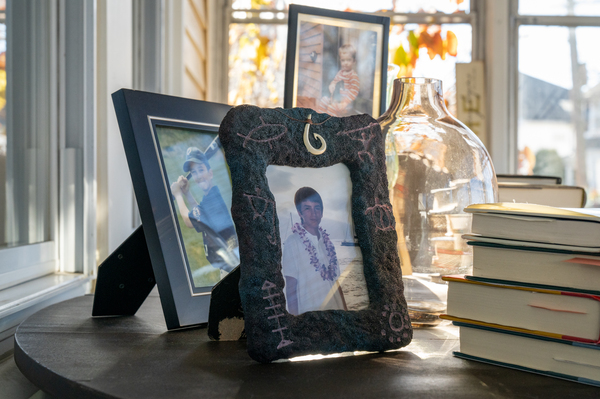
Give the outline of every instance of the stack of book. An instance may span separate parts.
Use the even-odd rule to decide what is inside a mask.
[[[447,314],[441,317],[450,320],[460,327],[460,352],[455,352],[456,356],[600,386],[600,209],[566,209],[531,204],[499,203],[471,205],[465,210],[473,214],[472,233],[464,236],[473,248],[473,274],[468,276],[445,276],[449,286]]]

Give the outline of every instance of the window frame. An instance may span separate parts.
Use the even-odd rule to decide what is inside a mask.
[[[20,47],[22,60],[47,60],[48,68],[40,62],[20,62],[18,73],[30,79],[25,80],[27,90],[21,90],[19,103],[11,104],[12,86],[7,87],[7,107],[14,107],[25,122],[19,124],[46,134],[49,149],[50,177],[48,181],[49,198],[37,201],[50,209],[46,242],[0,248],[0,358],[11,351],[14,345],[14,332],[23,320],[42,308],[89,292],[96,264],[96,80],[96,0],[48,0],[41,2],[34,0],[8,0],[7,15],[13,11],[12,6],[18,2],[15,12],[22,21],[21,30],[27,38],[21,41],[31,47]],[[15,154],[19,155],[28,147],[23,144],[15,147]],[[11,40],[11,31],[7,25],[7,39]],[[7,70],[12,67],[11,60],[7,58]],[[7,109],[9,118],[11,110]]]
[[[505,148],[504,157],[509,159],[508,168],[508,173],[516,173],[518,162],[518,122],[519,118],[518,107],[518,78],[519,28],[522,26],[547,26],[570,27],[600,27],[600,16],[595,17],[591,16],[559,16],[537,15],[522,15],[518,13],[519,4],[519,0],[509,0],[508,24],[509,28],[509,52],[508,56],[509,62],[506,67],[508,71],[509,79],[508,92],[509,116],[508,135],[506,135],[503,146]]]
[[[57,155],[58,122],[57,117],[57,91],[56,80],[58,65],[57,59],[58,41],[49,39],[57,36],[58,29],[56,20],[57,6],[56,1],[45,2],[44,7],[32,8],[30,13],[21,11],[28,6],[24,3],[19,3],[20,10],[13,9],[15,1],[8,0],[6,10],[7,38],[7,52],[13,48],[28,47],[20,41],[27,41],[25,37],[16,34],[17,24],[15,18],[20,17],[43,22],[33,30],[33,48],[29,48],[25,56],[45,57],[43,67],[29,63],[24,67],[15,68],[13,56],[7,57],[7,87],[6,91],[7,103],[7,132],[12,129],[17,119],[22,123],[30,114],[22,112],[14,103],[16,94],[10,82],[14,76],[23,80],[32,74],[47,84],[38,85],[27,93],[21,93],[24,101],[35,108],[47,101],[51,102],[45,112],[39,112],[34,120],[30,122],[33,127],[45,123],[50,133],[50,154],[49,211],[49,236],[47,241],[4,248],[0,249],[0,289],[6,288],[57,271],[58,248],[57,207],[58,195],[57,184],[58,180]],[[8,151],[21,151],[22,148],[14,147],[14,150],[8,142]],[[41,101],[32,98],[33,91]],[[9,168],[7,163],[7,183],[9,179]],[[36,48],[42,49],[47,46],[45,50],[36,52]]]
[[[15,95],[10,80],[14,73],[35,78],[23,101],[29,106],[39,109],[46,105],[42,112],[36,112],[30,126],[49,135],[50,157],[48,239],[43,242],[0,248],[0,291],[54,273],[76,273],[83,278],[92,274],[95,266],[95,185],[87,183],[95,181],[95,17],[95,0],[76,2],[65,0],[49,0],[40,4],[18,0],[7,0],[7,48],[27,48],[26,57],[44,57],[44,64],[32,63],[19,64],[19,68],[15,68],[13,57],[7,57],[7,130],[12,128],[13,121],[31,119],[32,114],[17,108],[12,99]],[[20,23],[14,18],[27,18],[29,23],[22,24],[30,35],[29,41],[12,34],[14,26]],[[73,36],[83,37],[83,44],[78,40],[68,40]],[[24,149],[15,146],[17,154]]]

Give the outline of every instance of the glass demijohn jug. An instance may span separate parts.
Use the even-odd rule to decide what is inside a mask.
[[[470,274],[472,270],[472,251],[461,235],[470,232],[471,215],[464,212],[464,208],[473,203],[497,202],[497,182],[491,159],[486,149],[477,136],[462,123],[449,114],[443,100],[441,80],[426,78],[401,78],[394,81],[392,100],[388,109],[378,120],[386,137],[386,158],[390,198],[393,208],[398,236],[398,250],[401,260],[405,294],[413,325],[434,325],[439,322],[438,315],[446,311],[447,286],[440,276],[451,274]]]

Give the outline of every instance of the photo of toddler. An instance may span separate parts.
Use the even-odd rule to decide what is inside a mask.
[[[352,114],[352,106],[354,101],[358,95],[360,87],[359,77],[354,69],[356,64],[356,50],[351,44],[345,44],[340,47],[338,52],[341,68],[329,85],[329,96],[324,96],[317,102],[316,111],[340,117]]]

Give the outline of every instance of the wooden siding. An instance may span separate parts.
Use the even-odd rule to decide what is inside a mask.
[[[298,72],[298,83],[297,106],[305,106],[314,107],[316,100],[321,98],[323,69],[323,42],[324,38],[322,24],[302,23],[300,34],[299,47]],[[311,52],[316,54],[316,60],[311,59]]]
[[[185,32],[184,36],[183,49],[184,67],[185,71],[183,81],[183,96],[203,100],[206,100],[207,80],[206,72],[207,68],[207,44],[206,40],[207,28],[207,22],[206,14],[207,0],[185,0],[184,19]]]

